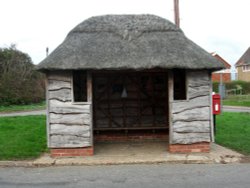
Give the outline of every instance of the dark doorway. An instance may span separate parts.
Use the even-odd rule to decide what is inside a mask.
[[[168,130],[168,79],[167,72],[97,72],[93,74],[93,92],[94,96],[93,100],[94,104],[93,109],[94,131],[135,130]]]

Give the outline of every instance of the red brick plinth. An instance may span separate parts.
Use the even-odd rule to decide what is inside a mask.
[[[67,157],[84,156],[90,156],[94,155],[94,148],[92,147],[86,147],[84,148],[62,148],[50,149],[50,153],[51,157]]]
[[[186,144],[170,144],[169,147],[169,152],[174,153],[183,153],[200,152],[206,153],[210,152],[210,143],[208,142],[200,142],[202,143]]]

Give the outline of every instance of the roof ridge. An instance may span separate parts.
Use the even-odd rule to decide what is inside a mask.
[[[245,64],[250,64],[250,47],[248,47],[248,48],[239,59],[235,64],[235,66],[239,66]]]

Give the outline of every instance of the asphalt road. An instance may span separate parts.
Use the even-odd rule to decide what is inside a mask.
[[[217,165],[207,164],[209,165],[192,165],[188,164],[182,165],[178,164],[159,164],[157,165],[128,165],[106,166],[79,166],[35,168],[0,168],[0,187],[3,188],[43,188],[70,188],[74,187],[91,188],[154,188],[168,187],[175,188],[250,188],[250,164]]]
[[[222,111],[229,112],[246,112],[250,113],[250,107],[243,107],[229,106],[223,106]]]
[[[4,113],[0,113],[0,117],[7,117],[16,116],[20,116],[35,115],[46,115],[46,110],[36,110],[32,111],[26,111],[14,112]]]

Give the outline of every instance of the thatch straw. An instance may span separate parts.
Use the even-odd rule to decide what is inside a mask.
[[[152,15],[107,15],[89,18],[77,26],[69,33],[64,42],[60,45],[44,60],[39,64],[37,68],[42,71],[49,70],[96,69],[116,70],[133,69],[138,70],[156,68],[164,68],[171,69],[175,68],[196,69],[208,69],[217,70],[225,67],[211,55],[186,37],[181,30],[168,20]]]

